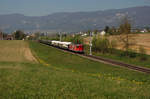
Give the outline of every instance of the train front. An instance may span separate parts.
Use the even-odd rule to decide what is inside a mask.
[[[69,46],[69,50],[80,53],[84,53],[84,48],[82,44],[72,44],[70,45]]]

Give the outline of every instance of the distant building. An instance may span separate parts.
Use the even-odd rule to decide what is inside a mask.
[[[145,29],[144,29],[140,31],[142,32],[141,33],[149,32]]]
[[[8,34],[5,39],[6,40],[13,40],[14,39],[13,35],[9,34]]]
[[[101,35],[105,35],[107,33],[105,31],[101,31],[100,34]]]
[[[85,34],[80,35],[82,36],[87,36],[86,32]]]

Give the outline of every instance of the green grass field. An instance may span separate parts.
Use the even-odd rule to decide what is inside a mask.
[[[69,54],[47,46],[34,42],[29,42],[30,47],[34,55],[39,62],[34,62],[24,61],[20,62],[14,61],[0,61],[0,99],[57,99],[109,99],[125,99],[129,98],[136,99],[150,99],[150,80],[149,75],[133,71],[118,67],[114,67],[100,63],[96,62],[74,55]],[[16,41],[19,42],[21,41]]]

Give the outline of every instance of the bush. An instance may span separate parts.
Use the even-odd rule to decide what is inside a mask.
[[[124,56],[132,58],[136,58],[137,57],[137,53],[133,50],[129,49],[131,50],[121,52],[120,55],[121,57]]]
[[[141,61],[146,61],[147,59],[146,51],[141,45],[139,48],[139,57]]]
[[[124,51],[120,53],[120,55],[121,57],[128,56],[128,52],[126,51]]]
[[[130,58],[134,58],[137,57],[137,53],[135,51],[131,50],[129,52],[128,50],[128,55]]]
[[[117,44],[116,46],[116,41],[112,40],[113,41],[109,41],[109,51],[111,54],[115,54],[116,52],[115,47],[116,49]]]
[[[112,53],[115,45],[115,42],[111,42],[106,38],[98,38],[94,37],[92,42],[93,46],[93,50],[97,52],[108,53]]]
[[[147,60],[147,56],[145,54],[141,54],[140,57],[141,62],[142,61],[146,61]]]

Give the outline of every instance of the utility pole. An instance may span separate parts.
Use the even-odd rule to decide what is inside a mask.
[[[60,41],[61,43],[62,37],[61,32],[59,32],[60,37]]]
[[[48,37],[47,35],[47,32],[45,32],[44,35],[46,37],[46,41]]]
[[[48,40],[48,32],[46,32],[46,37]]]
[[[90,55],[92,55],[92,32],[90,32]]]

